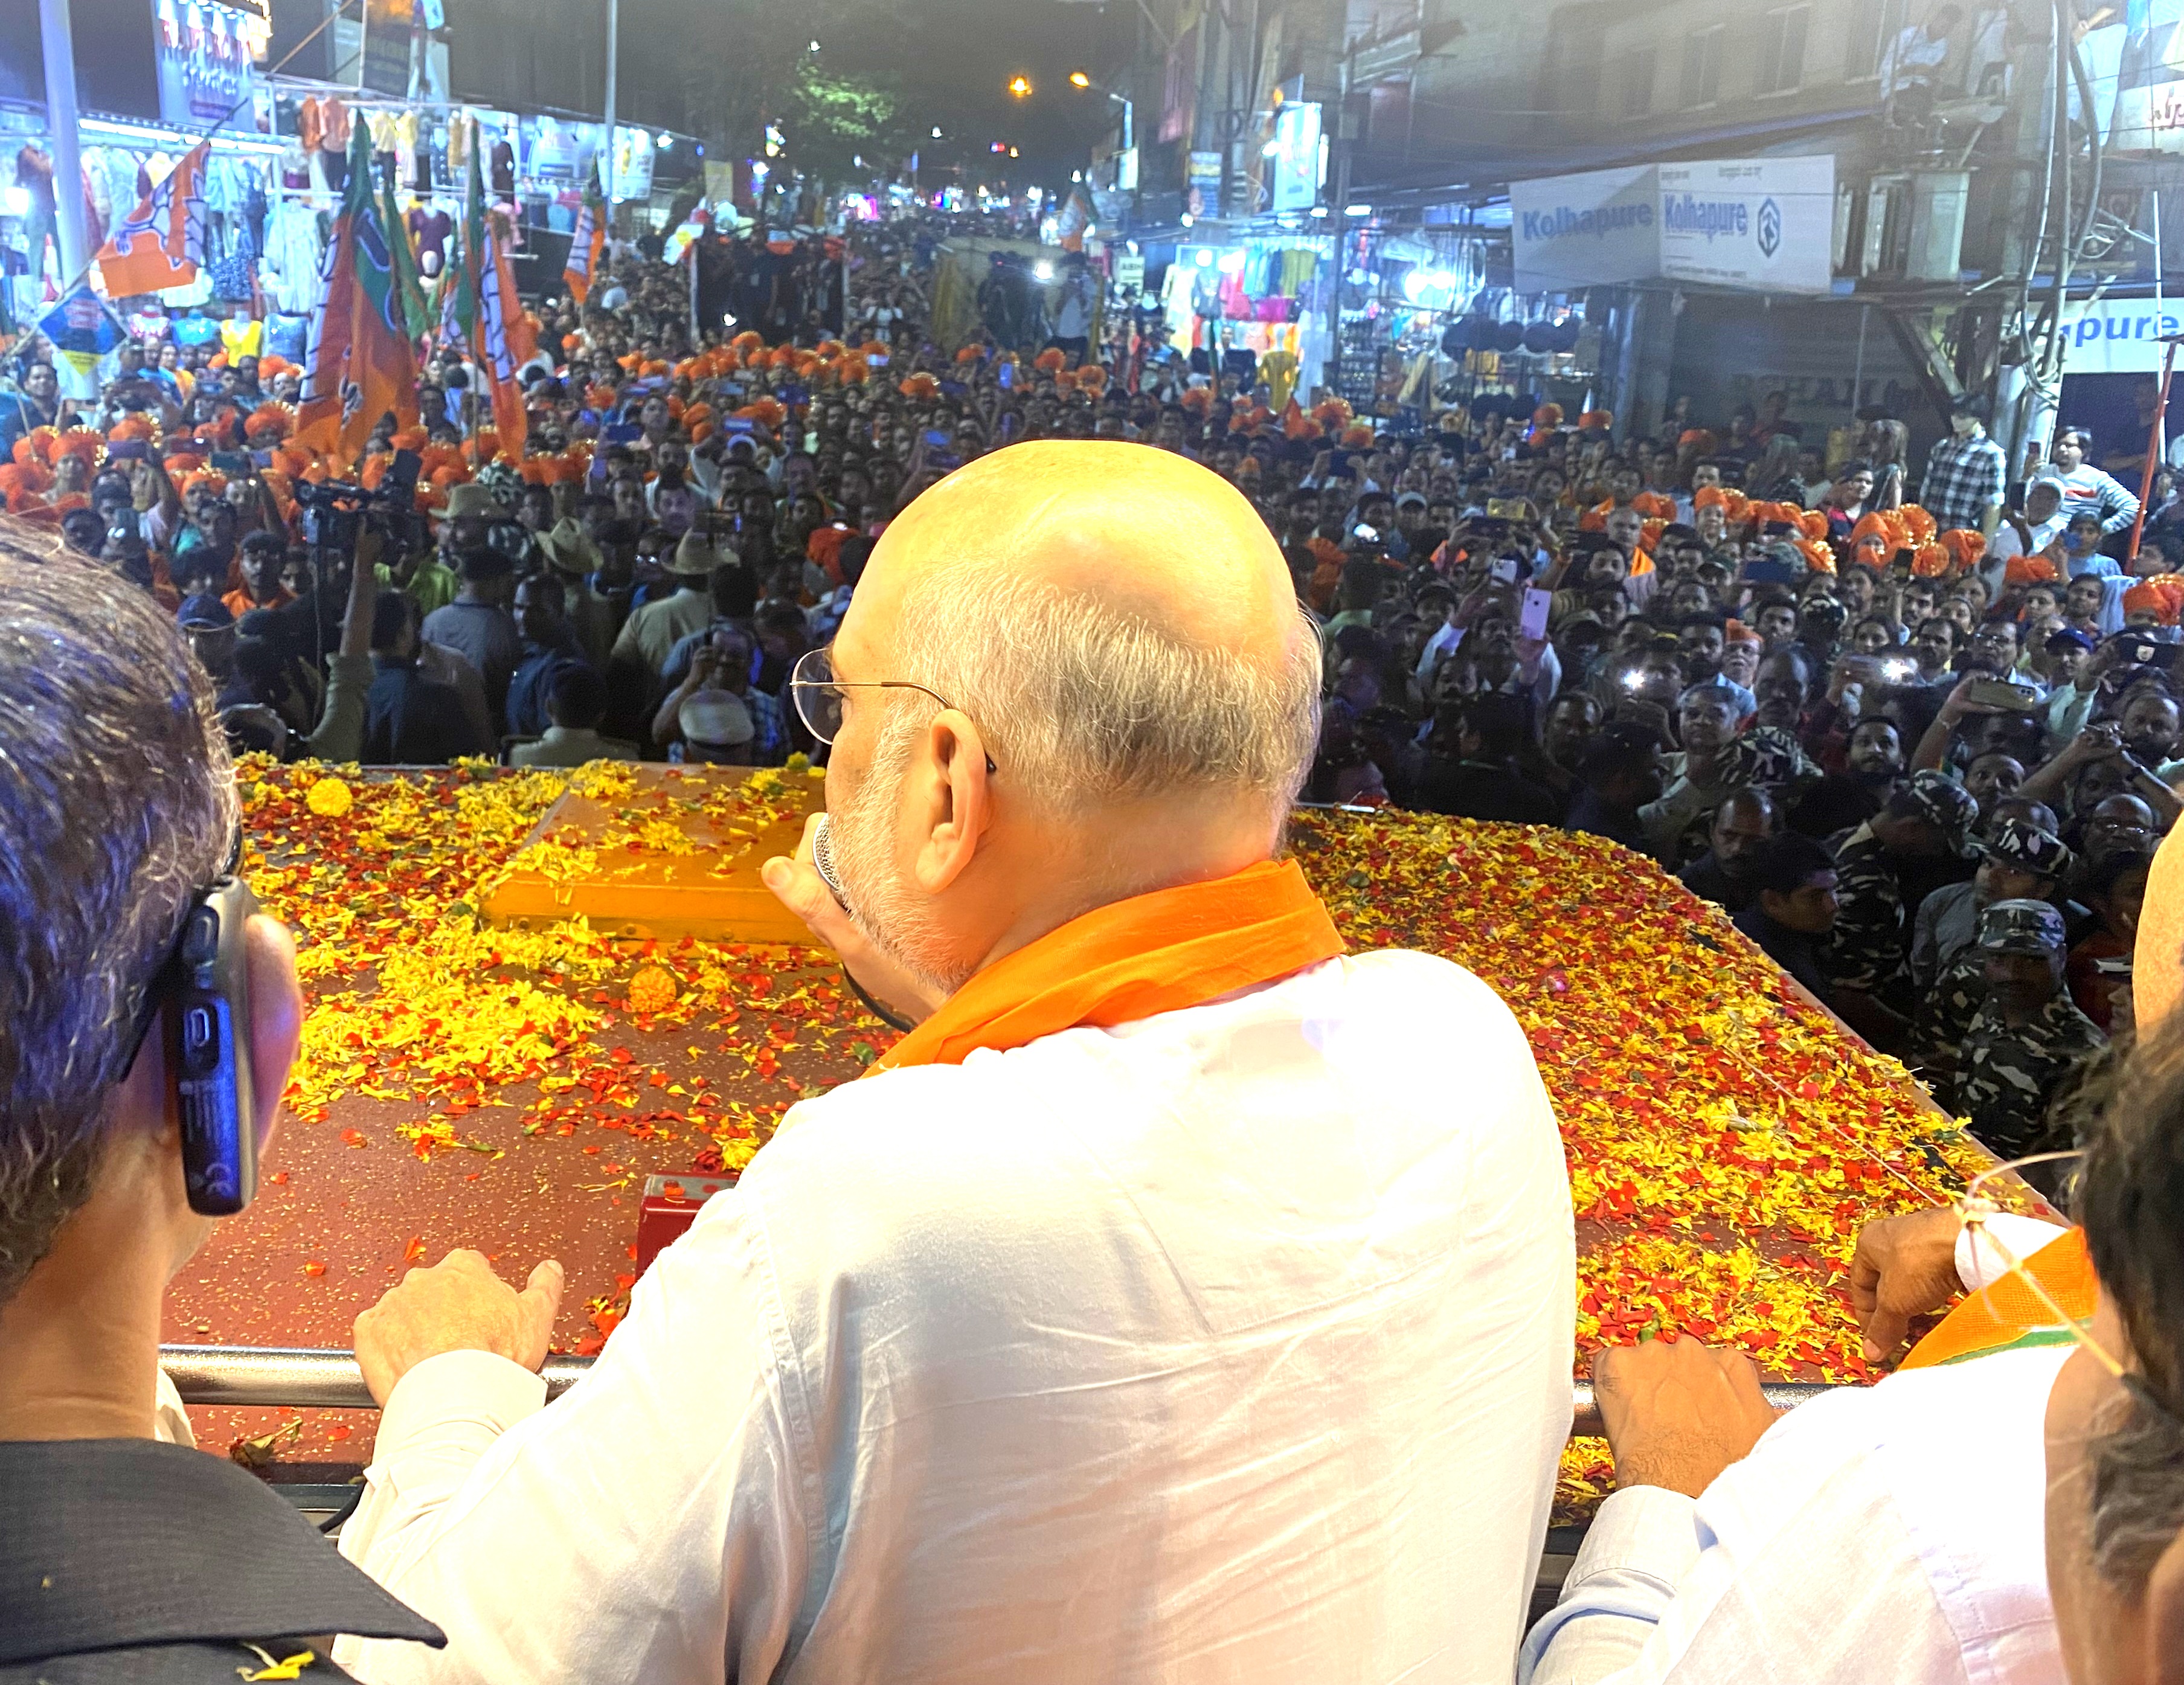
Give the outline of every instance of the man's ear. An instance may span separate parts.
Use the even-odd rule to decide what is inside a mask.
[[[991,764],[977,725],[957,709],[944,709],[928,727],[922,763],[905,782],[920,835],[912,870],[919,887],[929,894],[945,891],[968,867],[992,816]]]
[[[248,1049],[254,1104],[254,1126],[261,1152],[270,1140],[279,1107],[299,1048],[304,1006],[297,973],[295,942],[284,924],[263,913],[252,916],[245,930],[245,956],[249,998]]]

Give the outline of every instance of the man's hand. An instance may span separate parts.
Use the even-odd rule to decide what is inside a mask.
[[[1636,1347],[1605,1349],[1594,1360],[1591,1377],[1613,1457],[1618,1487],[1654,1486],[1696,1497],[1727,1467],[1746,1456],[1776,1418],[1761,1390],[1756,1366],[1741,1352],[1709,1349],[1694,1338],[1670,1342],[1648,1339]]]
[[[761,869],[762,881],[783,905],[805,924],[819,943],[833,950],[857,984],[891,1012],[914,1025],[930,1016],[945,998],[898,965],[873,943],[850,916],[812,864],[812,841],[823,815],[811,815],[794,856],[770,858]]]
[[[1850,1286],[1852,1305],[1864,1336],[1864,1352],[1868,1362],[1879,1364],[1897,1353],[1907,1342],[1910,1319],[1941,1310],[1963,1289],[1955,1265],[1955,1243],[1961,1224],[1953,1209],[1946,1206],[1871,1221],[1860,1230],[1851,1266]]]
[[[458,1248],[432,1268],[412,1268],[400,1284],[355,1320],[354,1336],[356,1354],[371,1396],[383,1407],[403,1376],[428,1358],[453,1350],[493,1352],[536,1371],[544,1361],[565,1278],[560,1263],[549,1259],[535,1266],[521,1293],[502,1282],[480,1253]]]

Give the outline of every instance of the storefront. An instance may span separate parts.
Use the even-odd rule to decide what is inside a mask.
[[[1284,400],[1307,370],[1315,370],[1325,357],[1325,287],[1329,282],[1324,242],[1284,233],[1198,243],[1186,231],[1156,282],[1150,265],[1137,271],[1142,277],[1133,294],[1144,307],[1159,309],[1168,346],[1191,357],[1195,367],[1234,373],[1268,372]],[[1110,274],[1120,277],[1133,255],[1125,246],[1119,259],[1111,258]]]

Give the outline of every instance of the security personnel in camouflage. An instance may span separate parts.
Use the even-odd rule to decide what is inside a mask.
[[[1970,833],[1978,815],[1977,803],[1960,783],[1937,770],[1920,771],[1891,797],[1880,813],[1852,831],[1836,853],[1838,919],[1820,960],[1836,996],[1863,996],[1894,1015],[1898,1034],[1913,1006],[1909,962],[1914,907],[1906,904],[1905,869],[1921,860],[1971,855]],[[1865,1032],[1864,1015],[1844,1011],[1854,1026]]]
[[[2107,1043],[2103,1033],[2076,1007],[2063,984],[2067,939],[2062,915],[2044,901],[2008,900],[1991,905],[1982,915],[1977,945],[1983,957],[1986,996],[1963,1039],[1956,1085],[1955,1109],[1970,1119],[1972,1134],[2005,1160],[2040,1150],[2053,1099]]]

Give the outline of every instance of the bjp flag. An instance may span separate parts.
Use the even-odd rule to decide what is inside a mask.
[[[571,237],[563,278],[575,303],[580,308],[586,303],[590,285],[597,274],[605,240],[605,209],[595,192],[586,192]]]
[[[499,212],[487,209],[478,146],[473,144],[463,227],[461,292],[454,302],[454,318],[466,334],[469,351],[487,386],[499,448],[512,460],[521,460],[527,432],[527,414],[515,374],[536,351],[535,338],[523,314],[509,257],[507,227]]]
[[[109,296],[118,297],[151,293],[193,282],[203,259],[208,212],[204,187],[209,141],[187,153],[148,197],[121,223],[98,252],[96,259]]]
[[[401,427],[416,425],[416,365],[397,286],[393,251],[371,189],[372,161],[368,125],[354,124],[345,198],[320,266],[320,297],[311,318],[295,442],[348,463],[357,459],[377,421],[391,410]]]

